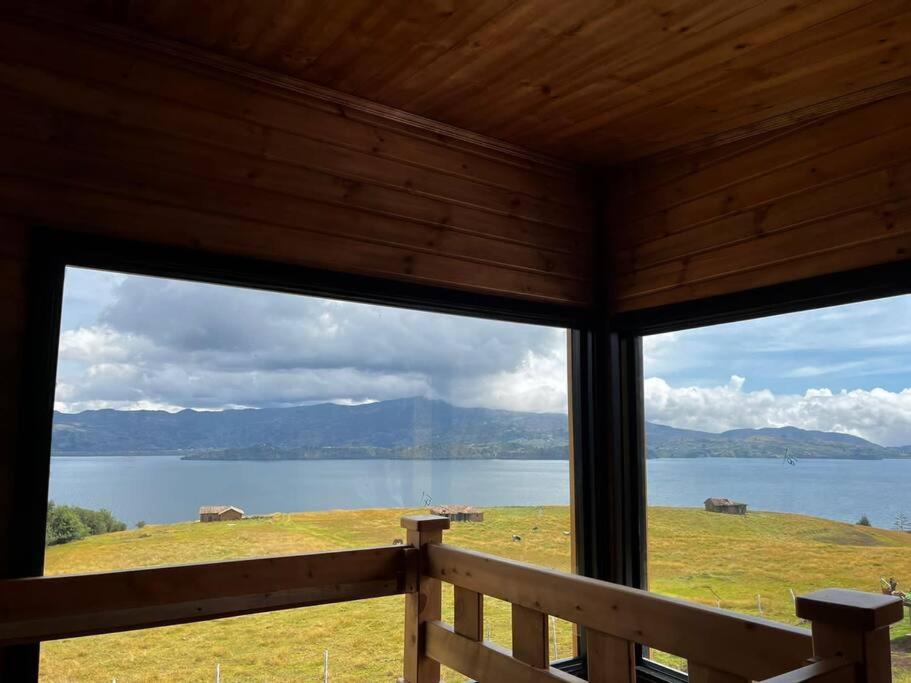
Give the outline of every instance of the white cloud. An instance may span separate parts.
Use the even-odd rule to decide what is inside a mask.
[[[816,365],[808,365],[795,368],[784,373],[784,377],[799,378],[814,377],[839,373],[849,370],[853,370],[866,367],[869,363],[865,360],[861,360],[820,366]]]
[[[567,398],[568,384],[565,334],[562,330],[558,332],[561,340],[551,352],[539,354],[528,350],[519,366],[512,370],[500,372],[462,386],[456,386],[452,396],[453,402],[460,405],[480,405],[508,410],[538,412],[567,412]]]
[[[734,375],[727,384],[715,386],[672,386],[658,376],[645,379],[644,392],[646,416],[648,420],[677,427],[719,432],[729,429],[792,426],[806,429],[839,432],[853,434],[883,445],[911,445],[911,388],[896,392],[881,389],[832,391],[826,388],[811,388],[800,394],[776,394],[766,389],[745,392],[745,378]]]
[[[62,330],[59,343],[59,359],[94,363],[105,361],[117,362],[135,358],[137,354],[148,350],[151,345],[143,338],[121,333],[106,325],[99,325]]]
[[[295,405],[327,401],[353,403],[417,396],[445,399],[459,405],[538,411],[566,411],[566,332],[557,329],[181,281],[114,274],[108,297],[90,316],[87,304],[89,293],[79,289],[80,279],[68,277],[63,310],[78,301],[81,307],[79,324],[61,330],[56,409],[71,413],[90,408],[138,409],[156,406],[164,410]],[[97,287],[100,275],[93,272],[91,282]]]

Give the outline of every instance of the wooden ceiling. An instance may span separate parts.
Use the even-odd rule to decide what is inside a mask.
[[[53,3],[154,35],[169,38],[357,96],[563,158],[594,164],[613,164],[679,147],[710,146],[911,90],[911,2],[903,0],[429,0],[57,0]]]

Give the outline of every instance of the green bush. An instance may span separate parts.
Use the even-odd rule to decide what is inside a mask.
[[[109,510],[103,509],[97,511],[73,506],[56,506],[53,501],[49,501],[48,506],[46,533],[46,545],[52,545],[66,543],[93,535],[126,530],[126,524],[116,519]]]
[[[856,523],[856,525],[865,526],[869,527],[872,526],[870,520],[864,513]]]

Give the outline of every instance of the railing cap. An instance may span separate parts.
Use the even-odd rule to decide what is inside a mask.
[[[864,630],[874,630],[899,621],[903,618],[903,605],[901,599],[895,596],[833,588],[816,591],[796,598],[796,612],[799,617],[814,622],[818,622]]]
[[[445,530],[450,528],[450,521],[448,517],[432,515],[411,515],[402,517],[401,522],[401,526],[406,529],[422,532]]]

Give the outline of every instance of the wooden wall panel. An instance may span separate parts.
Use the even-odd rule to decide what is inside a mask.
[[[612,165],[686,145],[740,139],[911,89],[911,8],[906,0],[663,0],[632,2],[616,0],[440,0],[417,2],[238,0],[223,2],[26,0],[29,4],[70,10],[113,27],[167,38],[491,136],[592,164]]]
[[[633,310],[708,297],[835,272],[911,258],[911,95],[901,95],[814,122],[698,153],[645,160],[613,172],[606,218],[613,271],[611,298],[616,311]]]
[[[0,20],[0,95],[0,216],[80,230],[404,280],[580,307],[590,302],[590,262],[594,214],[584,173],[577,168],[474,136],[447,135],[444,127],[425,127],[346,97],[328,98],[266,82],[210,64],[180,62],[177,56],[32,20]]]

